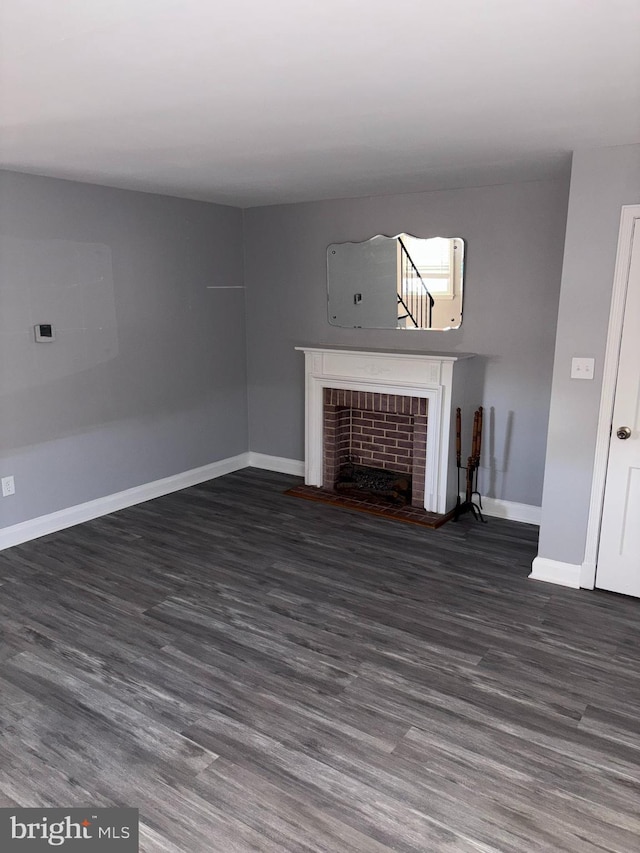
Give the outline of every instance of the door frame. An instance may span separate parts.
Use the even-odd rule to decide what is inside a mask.
[[[592,482],[584,560],[580,571],[580,588],[594,589],[595,585],[601,524],[616,387],[627,290],[635,227],[640,228],[640,204],[623,206],[621,215],[604,364]]]

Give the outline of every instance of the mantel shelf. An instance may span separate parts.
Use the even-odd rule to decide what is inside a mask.
[[[339,353],[377,356],[387,356],[391,358],[399,358],[412,357],[427,360],[449,361],[453,362],[475,357],[476,353],[469,353],[433,352],[417,350],[406,350],[375,348],[362,349],[350,347],[341,347],[325,345],[315,345],[311,346],[295,346],[296,351],[327,353]]]

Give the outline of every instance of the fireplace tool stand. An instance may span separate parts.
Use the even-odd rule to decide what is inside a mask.
[[[471,512],[476,520],[487,523],[482,513],[482,499],[478,487],[478,472],[480,461],[483,421],[483,408],[479,407],[474,413],[472,436],[471,454],[468,458],[466,467],[461,465],[461,408],[456,408],[456,446],[457,480],[458,487],[457,494],[457,500],[453,520],[457,521],[460,516],[467,512]],[[460,473],[463,469],[466,473],[465,494],[464,502],[460,496]],[[477,495],[477,503],[472,499]]]

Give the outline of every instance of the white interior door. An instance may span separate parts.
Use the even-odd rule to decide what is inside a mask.
[[[640,597],[640,220],[636,219],[631,238],[632,242],[620,353],[610,442],[596,578],[596,587],[624,594]]]

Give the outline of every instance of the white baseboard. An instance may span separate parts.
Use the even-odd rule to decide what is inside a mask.
[[[595,589],[595,585],[596,571],[597,567],[595,562],[587,561],[584,561],[581,567],[580,587],[584,589]]]
[[[502,518],[523,523],[533,524],[539,526],[541,515],[541,507],[498,499],[482,496],[482,508],[483,514],[492,517]],[[461,495],[461,499],[464,500],[465,495]]]
[[[302,461],[281,457],[267,455],[250,451],[248,455],[249,459],[248,465],[266,470],[298,476],[304,476],[305,472],[305,463]]]
[[[578,589],[580,585],[582,566],[549,559],[537,556],[533,561],[532,566],[532,570],[529,576],[530,579],[553,583]]]
[[[46,515],[25,521],[0,530],[0,551],[8,548],[146,501],[204,482],[247,467],[249,463],[249,453],[244,453],[237,456],[229,458],[135,487]]]
[[[303,461],[252,452],[248,452],[226,459],[71,507],[43,516],[28,520],[0,530],[0,551],[8,548],[102,516],[224,475],[249,466],[296,476],[304,476],[305,466]],[[539,525],[540,517],[540,507],[489,498],[483,498],[483,510],[486,515]],[[547,577],[539,577],[543,580],[553,580]],[[531,577],[538,577],[534,571]]]

